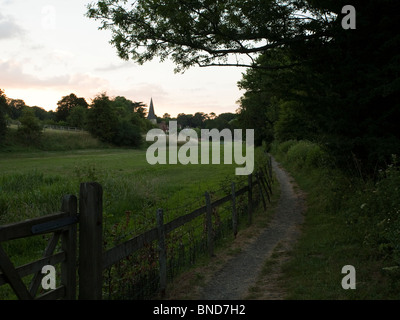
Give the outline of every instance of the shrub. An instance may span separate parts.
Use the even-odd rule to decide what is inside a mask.
[[[290,140],[279,145],[278,150],[283,153],[286,154],[287,160],[291,162],[296,166],[300,168],[302,167],[306,167],[310,168],[327,166],[328,161],[328,154],[317,144],[307,141],[300,141]]]
[[[297,143],[297,141],[295,140],[287,140],[289,141],[282,142],[282,143],[278,145],[278,151],[282,153],[286,154],[291,147]]]
[[[311,167],[322,167],[327,165],[328,160],[328,156],[327,154],[319,145],[315,144],[310,144],[308,148],[306,160],[305,162],[306,166]]]
[[[140,132],[140,128],[134,125],[127,119],[123,119],[118,122],[120,123],[119,124],[117,130],[112,140],[112,143],[118,146],[125,146],[138,147],[142,144],[143,140]]]
[[[400,265],[400,168],[397,163],[397,159],[394,155],[393,162],[385,170],[381,170],[379,180],[374,187],[364,191],[362,198],[362,203],[358,203],[359,219],[364,226],[365,232],[365,243],[369,245],[377,247],[378,251],[385,256],[392,256],[398,265]]]
[[[20,119],[19,119],[21,124],[18,130],[17,134],[24,144],[29,145],[36,144],[39,142],[43,132],[43,129],[38,119],[35,115],[33,110],[29,108],[25,108],[22,115]]]
[[[300,141],[290,147],[287,152],[287,159],[294,164],[299,167],[303,167],[305,164],[310,146],[311,146],[311,143],[307,141]]]

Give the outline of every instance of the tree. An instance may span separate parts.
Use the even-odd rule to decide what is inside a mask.
[[[78,106],[85,107],[83,108],[88,108],[88,104],[84,98],[78,98],[75,94],[71,93],[70,95],[62,97],[62,98],[57,104],[58,106],[56,110],[56,117],[57,121],[67,121],[68,116],[69,116],[72,109]]]
[[[212,120],[216,118],[218,116],[213,112],[211,112],[210,114],[209,112],[208,119]]]
[[[303,107],[303,111],[313,118],[314,123],[320,132],[318,137],[334,154],[338,162],[344,165],[352,160],[353,154],[362,161],[367,171],[373,172],[378,167],[390,161],[391,154],[397,153],[400,148],[400,133],[398,129],[398,120],[400,116],[399,81],[400,63],[400,44],[398,31],[400,27],[398,16],[400,2],[393,0],[365,0],[351,3],[357,8],[357,30],[344,30],[341,26],[341,17],[335,20],[337,25],[331,40],[323,45],[319,44],[304,44],[291,50],[299,60],[304,61],[307,72],[302,74],[293,74],[303,95],[298,95],[297,100]]]
[[[221,113],[221,114],[217,116],[214,120],[214,127],[221,131],[222,130],[226,128],[229,129],[233,129],[233,128],[230,123],[233,120],[237,117],[237,115],[233,113]]]
[[[132,123],[126,118],[118,120],[118,129],[112,140],[112,143],[119,146],[124,146],[139,147],[143,141],[140,128]]]
[[[49,112],[42,108],[37,106],[34,106],[30,108],[35,111],[34,112],[35,116],[40,120],[42,121],[51,119],[52,115]]]
[[[193,116],[192,114],[188,114],[180,113],[177,116],[177,122],[182,128],[193,127],[192,118],[193,120]]]
[[[286,101],[280,103],[279,108],[279,115],[278,119],[271,128],[273,131],[274,138],[279,141],[296,140],[312,140],[315,129],[312,125],[313,122],[312,119],[308,113],[304,112],[298,102],[294,101]]]
[[[133,112],[134,112],[135,106],[135,104],[130,100],[122,96],[116,96],[112,101],[114,105],[114,107],[119,115],[119,116],[124,117],[128,115]]]
[[[88,109],[82,106],[78,105],[71,110],[68,117],[66,118],[67,122],[70,126],[80,128],[82,129],[86,127],[87,121],[87,115]]]
[[[135,102],[134,105],[134,112],[138,114],[142,119],[146,118],[147,113],[146,109],[146,105],[142,102]]]
[[[29,145],[36,144],[39,142],[43,132],[43,128],[40,124],[39,120],[35,115],[34,109],[30,108],[31,107],[27,107],[22,110],[22,115],[19,119],[21,124],[18,129],[17,133],[20,138],[24,144]]]
[[[7,98],[8,110],[8,114],[10,115],[11,119],[15,120],[21,117],[22,116],[22,112],[27,106],[23,100],[19,99],[15,99]]]
[[[118,146],[129,146],[136,147],[140,146],[142,142],[141,129],[140,124],[145,128],[146,126],[146,120],[140,117],[140,115],[132,111],[130,115],[124,112],[121,115],[121,104],[117,103],[109,98],[106,93],[101,93],[94,98],[87,114],[87,127],[91,134],[104,142],[111,143]],[[129,100],[118,98],[119,102],[125,102]]]
[[[238,83],[239,88],[245,91],[244,95],[239,99],[238,120],[242,128],[255,129],[255,143],[260,146],[263,141],[269,143],[278,137],[275,133],[275,125],[279,119],[281,111],[281,105],[288,101],[295,101],[300,98],[298,95],[299,91],[297,79],[294,75],[298,73],[302,75],[305,71],[305,66],[297,66],[290,69],[265,70],[263,69],[248,69],[241,79]],[[291,64],[295,61],[290,52],[284,48],[271,50],[257,58],[257,64],[261,65],[266,64],[282,65]],[[283,126],[280,126],[280,133],[285,130]],[[289,136],[280,134],[279,138]]]
[[[204,128],[204,122],[206,119],[206,114],[202,112],[196,112],[192,119],[192,126],[196,128]]]
[[[87,118],[87,127],[90,133],[94,136],[98,138],[102,141],[111,143],[117,131],[118,122],[118,118],[117,113],[113,107],[112,102],[106,93],[101,93],[94,98],[90,107],[88,111]]]
[[[0,142],[2,142],[3,138],[5,135],[7,129],[7,125],[5,115],[6,117],[6,111],[8,106],[6,97],[3,91],[0,88]]]
[[[344,30],[341,26],[342,15],[338,14],[331,22],[329,41],[311,41],[301,42],[264,52],[257,60],[257,65],[277,65],[276,70],[249,68],[238,86],[247,91],[240,101],[240,119],[243,126],[255,125],[257,137],[268,140],[297,138],[313,140],[321,143],[329,149],[339,165],[346,167],[354,156],[361,160],[366,170],[372,172],[389,160],[392,153],[397,153],[400,148],[400,133],[398,129],[398,120],[400,116],[400,103],[399,98],[400,84],[398,80],[400,52],[400,45],[398,31],[400,24],[397,15],[400,9],[400,2],[391,0],[379,1],[352,1],[357,10],[357,30]],[[339,13],[345,3],[341,1],[308,1],[314,6],[322,10]],[[290,68],[277,68],[282,64],[293,66]]]
[[[138,114],[140,113],[134,112],[128,117],[129,122],[133,125],[138,128],[141,133],[147,133],[150,129],[157,128],[159,127],[150,121],[140,116],[142,115]]]
[[[242,1],[238,0],[227,1],[223,0],[149,0],[145,1],[104,0],[88,5],[87,17],[101,21],[101,29],[111,30],[112,36],[111,42],[116,48],[120,57],[124,59],[131,58],[141,64],[158,56],[162,61],[167,58],[171,58],[177,67],[178,72],[194,65],[205,66],[221,65],[228,66],[258,66],[254,60],[257,55],[271,49],[317,39],[321,41],[327,41],[330,31],[332,13],[325,8],[319,8],[313,5],[314,1],[294,0],[289,1],[255,0]],[[342,7],[331,6],[338,14]],[[229,60],[231,55],[237,56],[235,61]],[[250,62],[241,62],[243,57]],[[263,69],[271,67],[263,65]]]

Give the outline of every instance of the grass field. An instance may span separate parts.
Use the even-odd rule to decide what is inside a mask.
[[[35,149],[29,149],[17,151],[3,150],[0,154],[0,226],[60,211],[62,197],[67,194],[79,195],[80,182],[89,182],[96,181],[103,186],[103,210],[105,237],[115,236],[115,226],[125,221],[128,212],[130,217],[129,230],[122,230],[130,235],[138,234],[155,226],[157,208],[165,209],[165,223],[184,213],[204,205],[204,194],[207,190],[215,196],[229,192],[231,181],[248,181],[235,175],[236,164],[204,165],[149,165],[146,159],[146,150],[106,148],[75,149],[68,151],[43,151]],[[15,265],[20,265],[36,259],[40,257],[46,245],[47,238],[35,237],[28,240],[24,239],[7,242],[2,245]],[[49,139],[60,139],[60,144],[71,144],[64,139],[71,139],[72,134],[78,136],[83,133],[55,133]],[[12,295],[3,286],[0,290],[0,299],[12,299]]]
[[[196,198],[203,195],[206,190],[210,191],[220,189],[220,183],[228,178],[235,179],[234,172],[235,165],[149,165],[146,160],[146,150],[116,149],[94,149],[92,150],[78,150],[67,152],[46,152],[4,153],[0,154],[0,224],[9,223],[50,213],[59,209],[61,199],[64,194],[73,194],[78,195],[80,182],[97,181],[103,186],[106,216],[114,216],[123,215],[126,210],[134,211],[166,206],[179,206],[192,197]]]
[[[17,126],[10,126],[7,131],[4,141],[0,141],[0,155],[3,153],[16,153],[14,152],[22,153],[38,151],[62,151],[73,150],[96,149],[101,149],[108,148],[109,146],[95,138],[89,133],[85,131],[67,131],[48,129],[44,130],[40,139],[33,144],[27,145],[18,135]]]

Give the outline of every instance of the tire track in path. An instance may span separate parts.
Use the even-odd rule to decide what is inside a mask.
[[[272,157],[272,164],[275,175],[280,185],[281,195],[273,217],[271,221],[267,227],[255,241],[244,251],[233,258],[221,269],[214,274],[211,279],[203,288],[201,292],[201,299],[208,300],[237,300],[242,299],[250,287],[255,283],[264,263],[271,255],[277,244],[283,241],[295,241],[299,235],[299,227],[303,221],[304,203],[303,198],[294,190],[291,177],[282,169],[276,161]]]

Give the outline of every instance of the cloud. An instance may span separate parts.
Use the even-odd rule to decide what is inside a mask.
[[[135,67],[135,66],[132,62],[128,61],[129,62],[118,63],[120,64],[111,63],[107,65],[100,67],[98,67],[94,70],[100,72],[105,72],[116,71],[121,69],[125,69]]]
[[[140,101],[149,104],[151,98],[155,99],[158,101],[167,99],[169,97],[169,93],[164,89],[162,85],[158,84],[146,83],[142,83],[134,84],[131,89],[110,88],[107,92],[113,96],[124,96],[135,101]]]
[[[45,78],[41,78],[34,74],[25,73],[21,64],[18,62],[11,60],[8,61],[0,60],[0,86],[6,88],[30,89],[39,88],[50,89],[48,88],[64,89],[68,91],[78,88],[87,92],[94,92],[104,90],[109,84],[107,80],[97,77],[95,77],[89,74],[77,73],[58,75]]]
[[[12,17],[8,16],[4,16],[4,15],[0,13],[0,40],[6,39],[10,39],[21,36],[25,33],[25,30],[16,23]]]

